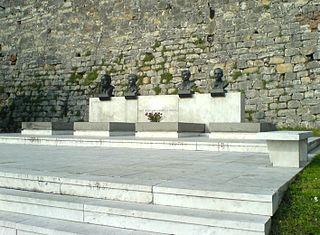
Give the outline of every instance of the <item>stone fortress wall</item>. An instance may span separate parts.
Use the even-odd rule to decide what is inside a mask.
[[[98,91],[100,74],[109,73],[112,77],[116,96],[122,96],[127,84],[126,78],[129,73],[136,73],[139,77],[140,95],[176,94],[181,70],[189,68],[199,93],[208,93],[212,81],[211,76],[214,68],[219,67],[224,68],[225,78],[230,82],[229,91],[242,91],[246,98],[246,121],[272,122],[282,126],[291,126],[320,127],[320,2],[315,0],[171,0],[48,0],[44,1],[0,0],[0,130],[5,131],[16,129],[19,121],[73,121],[88,120],[88,102]]]

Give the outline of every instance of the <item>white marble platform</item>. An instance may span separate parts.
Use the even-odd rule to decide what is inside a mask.
[[[92,234],[92,231],[112,231],[110,227],[115,227],[115,234],[125,234],[135,229],[140,234],[178,234],[195,235],[202,234],[257,235],[268,234],[270,227],[270,216],[274,214],[290,181],[302,169],[290,168],[274,168],[269,161],[267,153],[249,153],[173,150],[116,148],[51,146],[23,144],[0,144],[0,186],[8,189],[0,189],[0,206],[5,212],[0,212],[0,227],[6,223],[13,225],[4,228],[7,234],[14,233],[26,223],[33,223],[32,230],[27,230],[31,235],[46,234],[66,234],[77,231],[77,234]],[[10,221],[14,217],[22,219],[18,221]],[[18,216],[30,216],[29,220]],[[51,228],[48,223],[58,225]],[[39,223],[39,215],[44,223]],[[79,230],[71,230],[77,226]],[[40,139],[34,139],[35,144]]]
[[[125,136],[118,137],[88,136],[83,137],[77,136],[39,136],[37,135],[23,136],[19,134],[4,134],[0,136],[0,143],[7,144],[42,145],[61,146],[88,147],[118,148],[149,149],[185,150],[198,151],[237,152],[248,152],[267,153],[267,146],[265,141],[259,140],[250,140],[228,139],[230,140],[222,139],[210,139],[206,136],[195,136],[176,139],[177,135],[172,138],[149,138]]]

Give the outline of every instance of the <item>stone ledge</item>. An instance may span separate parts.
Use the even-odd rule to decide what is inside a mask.
[[[190,123],[176,122],[139,122],[137,123],[136,124],[136,131],[139,132],[175,132],[179,133],[188,132],[193,132],[204,133],[205,129],[205,124]]]
[[[22,122],[21,127],[22,125],[22,130],[47,130],[60,131],[69,130],[73,130],[74,124],[73,122]]]
[[[71,135],[73,134],[73,130],[74,124],[73,122],[22,122],[21,127],[21,134],[24,135]]]
[[[212,132],[235,132],[250,133],[265,132],[277,130],[273,124],[269,123],[209,123],[209,131]]]
[[[313,136],[311,131],[275,131],[273,132],[266,132],[258,133],[257,136],[258,139],[262,139],[267,141],[267,145],[269,153],[269,157],[271,162],[273,166],[278,167],[293,167],[298,168],[302,167],[307,163],[308,159],[308,138]]]
[[[75,122],[74,125],[74,130],[77,131],[101,131],[120,132],[134,132],[135,130],[135,125],[134,123],[116,122]]]
[[[313,136],[311,131],[270,131],[272,132],[267,132],[257,133],[256,137],[258,138],[256,139],[270,140],[289,141],[297,141],[307,139]]]
[[[176,138],[187,137],[198,136],[205,132],[205,124],[188,123],[176,122],[140,122],[136,124],[136,137],[145,138]]]

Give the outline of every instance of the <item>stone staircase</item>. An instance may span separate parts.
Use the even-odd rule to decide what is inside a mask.
[[[209,234],[236,235],[256,235],[269,234],[271,223],[271,217],[277,209],[281,199],[283,191],[287,188],[287,184],[280,187],[278,191],[272,192],[267,190],[253,193],[211,191],[155,186],[137,185],[74,179],[49,176],[0,172],[0,226],[4,234],[32,235],[47,234],[63,235],[80,234],[94,235],[99,234],[162,234],[205,235]]]
[[[0,189],[0,222],[3,231],[10,231],[15,229],[30,232],[26,234],[145,234],[224,234],[245,235],[268,234],[270,227],[270,216],[256,214],[229,212],[211,209],[211,210],[187,208],[131,202],[98,199],[64,195],[58,195],[9,189]],[[241,202],[240,197],[224,204],[225,206],[231,208]],[[265,206],[266,202],[260,201],[255,202],[257,208]],[[216,209],[221,209],[221,203],[216,205]],[[201,197],[198,202],[201,203]],[[11,234],[7,232],[3,234]]]

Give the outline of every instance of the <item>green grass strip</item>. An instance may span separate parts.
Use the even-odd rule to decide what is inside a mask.
[[[272,235],[315,235],[320,234],[320,153],[313,160],[297,177],[294,182],[290,185],[288,190],[285,194],[280,207],[272,219]]]

